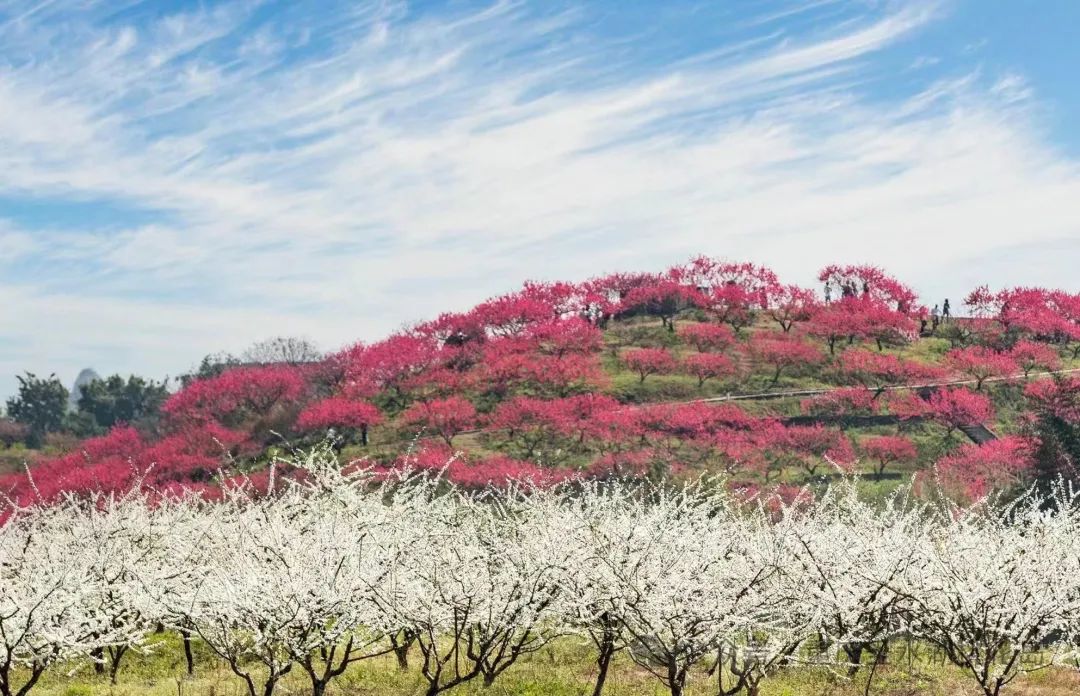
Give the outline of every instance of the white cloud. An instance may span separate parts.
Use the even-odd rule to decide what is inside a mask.
[[[819,265],[843,260],[880,262],[931,294],[958,294],[974,262],[995,270],[989,281],[1011,282],[1001,263],[1018,245],[1075,239],[1080,213],[1080,171],[1040,139],[1028,107],[1035,97],[1018,73],[987,85],[973,73],[886,101],[865,99],[866,61],[936,20],[937,5],[906,4],[899,11],[833,20],[812,36],[779,40],[764,17],[760,36],[740,36],[737,51],[708,46],[683,59],[659,63],[626,59],[621,46],[590,34],[579,10],[538,17],[510,2],[455,17],[418,17],[401,6],[376,3],[325,16],[308,16],[296,5],[275,22],[256,21],[255,3],[235,2],[155,21],[103,23],[104,5],[57,3],[0,26],[0,50],[36,59],[0,61],[0,195],[96,201],[162,213],[157,221],[88,225],[78,234],[30,225],[0,227],[0,248],[62,267],[73,279],[11,276],[0,282],[0,300],[9,308],[0,336],[14,346],[0,361],[0,376],[26,369],[72,377],[82,367],[173,375],[213,349],[239,349],[270,332],[307,334],[329,349],[512,288],[528,277],[575,278],[623,268],[655,268],[698,252],[767,262],[792,280],[808,282]],[[1076,286],[1071,270],[1055,265],[1042,282]],[[834,8],[833,3],[808,3],[803,13]],[[64,17],[67,41],[58,42],[57,17]]]

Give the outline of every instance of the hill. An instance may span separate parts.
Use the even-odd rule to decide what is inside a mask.
[[[517,291],[485,301],[467,312],[442,315],[374,343],[354,345],[319,361],[211,366],[166,400],[152,426],[120,426],[32,466],[34,486],[19,472],[0,478],[0,486],[17,501],[55,497],[64,491],[119,490],[138,482],[160,489],[197,489],[212,497],[238,476],[268,486],[268,464],[281,449],[335,436],[343,459],[365,458],[372,466],[446,467],[449,478],[466,485],[485,485],[524,475],[548,482],[572,476],[695,476],[700,472],[725,473],[736,487],[803,486],[841,469],[870,473],[870,486],[885,488],[934,464],[942,482],[958,495],[971,496],[1064,471],[1069,474],[1078,454],[1080,378],[1080,294],[1042,288],[974,289],[964,302],[964,318],[924,306],[911,288],[874,266],[833,266],[820,271],[820,289],[785,285],[769,268],[700,257],[661,273],[618,273],[580,283],[527,283]]]

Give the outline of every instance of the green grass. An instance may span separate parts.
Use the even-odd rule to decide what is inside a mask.
[[[179,641],[171,635],[155,636],[158,646],[151,654],[126,656],[116,686],[109,683],[108,677],[95,675],[88,664],[68,664],[49,671],[31,693],[46,696],[243,696],[247,693],[242,682],[200,644],[196,643],[196,677],[187,678]],[[590,694],[596,673],[591,652],[583,641],[565,638],[534,654],[525,656],[486,689],[478,679],[451,690],[450,694],[497,696],[578,696]],[[924,654],[907,660],[901,649],[893,649],[895,662],[878,667],[868,693],[874,696],[964,696],[977,693],[973,682],[958,670]],[[424,682],[415,665],[403,673],[388,656],[356,664],[331,685],[328,693],[334,696],[411,696],[423,693]],[[760,696],[854,696],[865,693],[868,668],[851,680],[826,668],[799,667],[780,672],[763,683]],[[621,654],[615,660],[604,691],[605,696],[662,696],[668,693],[660,682]],[[1003,693],[1021,696],[1063,696],[1080,690],[1080,678],[1071,671],[1056,668],[1021,678]],[[275,693],[283,695],[311,693],[305,674],[298,667],[280,683]],[[713,678],[704,675],[705,664],[692,672],[686,696],[704,696],[716,693]],[[411,656],[414,663],[420,658],[416,651]]]

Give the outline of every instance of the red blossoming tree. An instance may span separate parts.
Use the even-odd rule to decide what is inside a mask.
[[[161,409],[168,421],[175,424],[188,423],[219,422],[227,427],[235,428],[242,427],[252,432],[264,430],[276,424],[281,416],[280,411],[294,408],[306,391],[307,386],[300,368],[290,366],[267,366],[263,367],[239,367],[227,370],[218,376],[194,381],[165,401]]]
[[[1039,368],[1050,371],[1060,369],[1062,363],[1058,351],[1049,345],[1026,340],[1020,340],[1008,351],[1008,357],[1023,371],[1025,379],[1028,379],[1032,371]]]
[[[795,324],[810,320],[819,306],[815,295],[811,290],[794,285],[784,285],[776,284],[768,287],[767,310],[768,314],[780,327],[784,333],[789,333]]]
[[[914,443],[908,438],[897,435],[882,435],[867,438],[860,443],[860,448],[865,456],[874,462],[874,476],[879,479],[883,476],[886,468],[891,465],[901,463],[911,463],[917,459],[918,453]]]
[[[684,323],[680,325],[677,332],[680,339],[686,344],[692,346],[700,352],[721,351],[733,345],[736,339],[733,330],[726,325],[698,322],[700,323]]]
[[[799,368],[821,364],[824,360],[824,356],[816,347],[797,339],[773,337],[767,334],[760,333],[754,335],[750,343],[751,354],[759,361],[774,368],[771,382],[774,386],[779,380],[783,372]]]
[[[957,429],[963,426],[984,424],[994,418],[994,410],[989,398],[982,394],[963,388],[943,388],[933,391],[927,400],[929,408],[927,415],[945,427],[950,435]]]
[[[693,259],[685,265],[672,270],[673,276],[700,292],[704,306],[722,323],[729,325],[736,333],[753,324],[758,312],[768,307],[770,295],[779,284],[777,276],[771,269],[750,263],[733,262],[701,256]]]
[[[682,369],[698,379],[698,388],[702,387],[707,380],[729,376],[735,373],[736,367],[732,360],[725,355],[713,353],[698,353],[687,356],[682,362]]]
[[[982,346],[973,346],[966,348],[959,348],[951,350],[945,355],[945,363],[950,369],[967,376],[975,381],[975,390],[980,391],[987,379],[999,379],[1009,377],[1018,370],[1018,366],[1009,353],[1001,353]]]
[[[338,397],[331,397],[308,405],[299,415],[296,422],[296,427],[301,433],[332,428],[354,430],[359,433],[361,444],[368,445],[368,428],[383,421],[379,409],[369,403]]]
[[[1017,436],[1009,436],[979,444],[965,444],[939,460],[936,466],[939,481],[949,490],[968,499],[976,499],[986,495],[991,490],[1021,483],[1032,470],[1034,445],[1030,440]]]
[[[414,403],[401,414],[400,421],[405,427],[417,428],[433,433],[441,438],[447,447],[452,447],[454,437],[475,425],[476,411],[472,403],[460,396],[452,396],[447,398]]]
[[[673,372],[677,366],[677,362],[669,350],[654,348],[637,348],[622,352],[619,357],[622,363],[630,370],[639,374],[639,383],[643,383],[648,376],[656,374],[667,374]]]
[[[903,359],[891,354],[879,353],[857,348],[844,350],[837,361],[844,377],[861,385],[872,391],[876,399],[891,386],[903,385],[915,381],[922,381],[942,376],[942,371],[935,366]]]

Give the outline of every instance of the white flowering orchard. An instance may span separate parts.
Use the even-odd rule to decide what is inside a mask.
[[[237,488],[215,503],[145,494],[68,500],[60,504],[9,511],[0,529],[0,696],[25,696],[51,667],[91,664],[115,677],[127,652],[154,649],[153,635],[161,626],[203,643],[245,684],[250,696],[270,696],[285,674],[302,673],[317,696],[353,663],[392,653],[401,668],[417,670],[429,696],[474,680],[491,685],[522,656],[542,649],[554,639],[577,640],[596,649],[595,695],[602,692],[613,657],[620,651],[679,696],[693,670],[709,674],[717,696],[758,693],[761,683],[780,670],[826,666],[842,679],[885,659],[890,645],[901,639],[931,647],[968,674],[987,696],[993,696],[1024,671],[1074,662],[1080,635],[1080,499],[1062,489],[1055,496],[960,508],[898,494],[881,506],[861,502],[850,483],[840,483],[820,498],[785,505],[738,501],[713,482],[666,490],[632,483],[576,483],[557,488],[466,493],[422,477],[378,481],[369,473],[342,474],[328,449],[317,449],[291,462],[305,472],[272,497]]]

